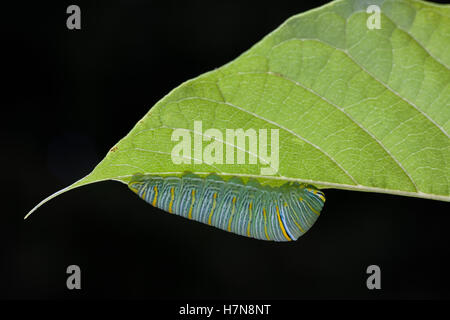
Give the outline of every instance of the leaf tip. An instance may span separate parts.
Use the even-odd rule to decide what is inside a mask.
[[[58,191],[45,198],[34,207],[25,215],[24,220],[25,220],[35,211],[44,204],[54,198],[65,192],[70,190],[81,186],[86,184],[93,183],[91,182],[87,183],[82,181],[86,179],[86,177],[82,179],[69,186]]]
[[[69,190],[70,189],[72,188],[68,187],[67,187],[49,196],[40,202],[34,207],[25,215],[24,220],[25,220],[35,211],[41,206],[50,200],[64,192]]]

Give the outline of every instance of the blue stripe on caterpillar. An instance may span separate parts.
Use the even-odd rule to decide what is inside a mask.
[[[296,240],[307,231],[308,231],[317,219],[325,202],[324,194],[311,185],[294,183],[287,183],[279,187],[261,186],[257,180],[251,179],[245,184],[240,178],[234,177],[226,181],[214,173],[204,178],[191,173],[186,173],[182,177],[146,175],[138,173],[134,175],[129,183],[129,188],[148,203],[163,210],[231,232],[244,236],[263,240],[278,241],[287,241]]]

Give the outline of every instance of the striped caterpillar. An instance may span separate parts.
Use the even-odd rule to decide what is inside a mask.
[[[214,173],[204,178],[200,177],[192,173],[187,173],[180,177],[163,177],[138,173],[134,175],[129,183],[129,188],[148,203],[163,210],[231,232],[244,236],[263,240],[280,241],[287,241],[296,240],[308,230],[317,219],[325,201],[324,194],[311,185],[292,183],[287,183],[279,187],[261,186],[257,180],[251,179],[245,185],[240,178],[234,177],[226,181]]]

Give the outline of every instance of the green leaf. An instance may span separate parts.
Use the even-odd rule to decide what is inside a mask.
[[[161,175],[180,175],[186,170],[201,174],[215,172],[227,178],[231,176],[256,177],[263,184],[279,185],[287,181],[307,182],[322,188],[332,188],[385,193],[450,201],[450,84],[450,6],[411,0],[394,1],[372,0],[337,0],[317,9],[292,17],[246,52],[230,63],[182,84],[158,102],[108,154],[88,176],[49,197],[33,209],[30,213],[46,201],[64,192],[83,185],[105,180],[114,180],[127,183],[132,175],[138,172]],[[279,169],[275,175],[261,175],[261,164],[173,164],[170,153],[176,143],[170,139],[174,128],[184,128],[193,133],[195,121],[202,121],[203,131],[209,128],[224,129],[278,129],[280,142]],[[381,10],[381,29],[368,29],[367,21],[374,14],[365,12],[370,5],[377,5]]]

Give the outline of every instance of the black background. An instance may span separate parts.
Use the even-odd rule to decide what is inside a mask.
[[[318,6],[326,2],[282,1],[234,2],[226,1],[87,1],[19,4],[2,8],[2,53],[1,138],[2,200],[0,219],[0,298],[143,298],[208,299],[389,298],[450,298],[449,221],[449,203],[414,198],[326,189],[327,202],[320,219],[306,235],[292,243],[272,243],[245,238],[162,212],[140,200],[121,183],[104,182],[77,189],[49,202],[24,222],[23,217],[38,201],[89,173],[113,145],[129,131],[148,109],[172,89],[187,80],[229,62],[250,47],[292,15]],[[71,4],[80,5],[82,13],[82,30],[73,31],[66,29],[66,7]],[[66,287],[66,267],[72,264],[80,265],[82,272],[82,290],[69,291]],[[382,290],[369,291],[366,287],[366,267],[372,264],[380,265],[382,274]]]

